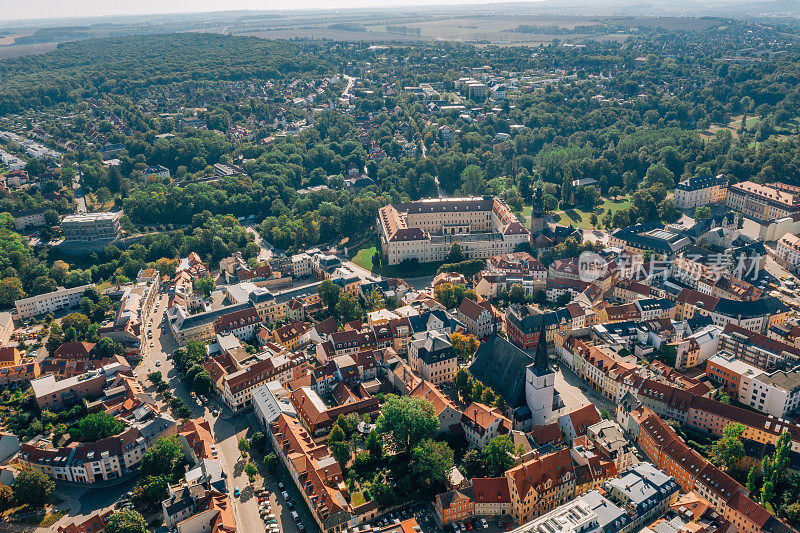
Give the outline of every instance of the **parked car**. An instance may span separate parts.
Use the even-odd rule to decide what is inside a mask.
[[[160,360],[157,360],[155,364],[156,367],[160,367],[162,364]]]
[[[485,518],[481,518],[481,524],[484,530],[488,528],[488,523]]]
[[[282,492],[284,489],[284,484],[281,482],[279,482],[278,485],[279,488]]]
[[[291,513],[292,519],[296,522],[300,521],[299,520],[299,516],[297,512],[296,511],[292,511]]]
[[[237,486],[235,487],[234,488],[234,496],[237,497],[240,495],[240,490],[238,486]]]
[[[297,526],[299,532],[302,533],[305,531],[305,528],[303,524],[302,523],[298,523]]]

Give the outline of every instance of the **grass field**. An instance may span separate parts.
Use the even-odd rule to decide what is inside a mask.
[[[529,226],[530,222],[530,218],[532,210],[532,206],[528,205],[524,205],[526,206],[523,206],[522,215],[522,216],[523,217],[521,221],[525,227]]]
[[[358,253],[352,258],[352,262],[361,267],[367,270],[371,271],[373,266],[372,260],[373,256],[377,249],[375,246],[373,246],[368,248],[364,248],[358,251]]]
[[[570,209],[553,215],[554,219],[561,224],[566,225],[572,225],[579,228],[588,230],[597,229],[590,223],[591,213],[581,209]],[[604,216],[606,211],[610,211],[612,214],[617,211],[629,208],[631,204],[629,197],[627,197],[616,201],[607,199],[600,205],[595,208],[594,212],[599,220]]]
[[[713,124],[707,129],[699,132],[700,136],[705,139],[710,139],[715,137],[717,132],[723,130],[728,130],[734,138],[738,138],[738,133],[741,126],[742,115],[731,117],[730,121],[727,125],[717,124]],[[758,117],[748,117],[746,121],[746,127],[748,131],[752,130],[760,123],[761,119]]]

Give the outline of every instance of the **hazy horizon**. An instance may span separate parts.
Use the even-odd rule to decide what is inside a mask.
[[[236,11],[288,11],[322,9],[383,8],[391,7],[475,4],[540,2],[545,0],[379,0],[375,2],[364,0],[296,0],[288,9],[286,3],[260,0],[233,0],[221,5],[218,1],[206,0],[141,0],[133,4],[106,3],[95,0],[32,0],[20,1],[0,0],[0,6],[4,15],[0,22],[9,22],[47,19],[116,16],[136,16],[205,13]]]

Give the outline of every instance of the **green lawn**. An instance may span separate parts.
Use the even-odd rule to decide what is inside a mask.
[[[377,249],[375,246],[373,246],[368,248],[364,248],[358,251],[358,253],[352,258],[352,262],[361,267],[367,270],[371,271],[373,266],[372,260],[373,256]]]
[[[524,226],[529,226],[531,213],[532,213],[532,206],[530,205],[525,205],[523,206],[522,215],[523,219],[521,221]]]
[[[556,221],[564,225],[572,225],[579,228],[590,230],[596,228],[590,223],[591,212],[576,208],[567,210],[561,213],[554,214],[553,217]],[[613,213],[620,210],[629,208],[631,204],[629,197],[626,197],[617,201],[606,199],[603,204],[596,207],[594,212],[599,220],[604,216],[606,211]]]
[[[366,501],[362,492],[353,492],[351,502],[354,507],[357,507],[366,503]]]

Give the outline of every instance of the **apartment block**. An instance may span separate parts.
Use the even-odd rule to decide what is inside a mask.
[[[54,313],[60,310],[72,308],[78,306],[86,289],[90,287],[94,287],[94,284],[91,284],[67,289],[62,287],[55,291],[17,300],[14,302],[18,313],[21,318],[28,318],[48,313]]]
[[[64,234],[65,244],[100,244],[113,242],[119,237],[121,212],[98,212],[94,213],[87,213],[67,215],[60,223]]]

